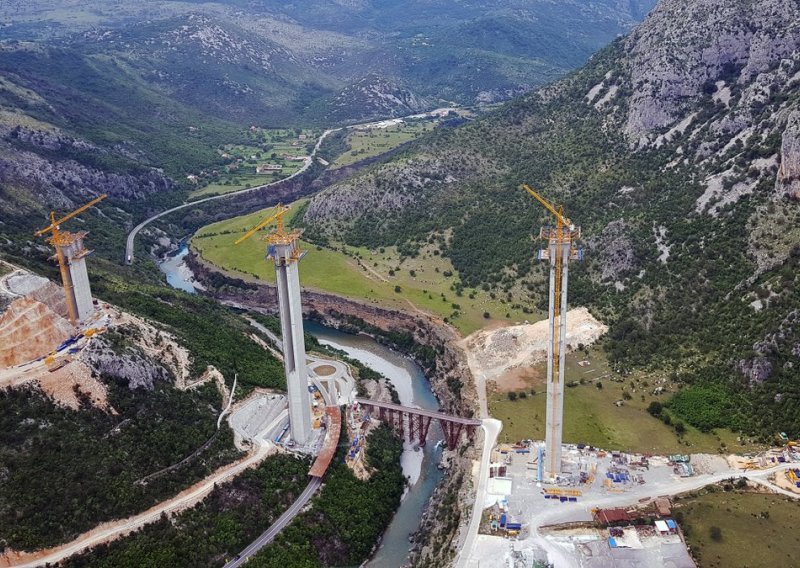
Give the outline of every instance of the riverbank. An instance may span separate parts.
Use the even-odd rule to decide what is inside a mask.
[[[424,313],[411,314],[362,303],[349,299],[313,291],[303,290],[303,311],[305,316],[335,329],[368,334],[377,340],[407,354],[420,364],[428,375],[433,392],[445,412],[471,417],[477,415],[477,394],[465,355],[460,346],[461,336],[449,326]],[[441,566],[449,564],[455,556],[461,534],[469,520],[468,514],[474,503],[474,492],[471,486],[472,465],[481,450],[473,445],[446,452],[442,465],[449,470],[430,498],[413,537],[411,564],[415,566]],[[191,252],[185,259],[197,282],[206,288],[205,294],[229,305],[273,314],[277,313],[277,292],[272,286],[254,284],[231,278],[210,266]]]

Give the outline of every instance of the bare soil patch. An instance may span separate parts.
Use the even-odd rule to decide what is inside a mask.
[[[470,335],[462,342],[473,376],[484,376],[487,381],[494,381],[496,389],[500,392],[506,392],[541,384],[543,379],[530,368],[546,358],[547,350],[548,322],[544,320],[536,323],[503,327],[498,329],[484,329]],[[567,312],[567,353],[577,349],[580,345],[589,346],[607,332],[607,326],[595,319],[586,308],[577,308]]]
[[[321,365],[313,368],[314,373],[319,376],[328,376],[333,375],[336,371],[335,367],[328,365]]]

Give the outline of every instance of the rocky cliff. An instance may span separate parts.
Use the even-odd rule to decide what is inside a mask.
[[[465,416],[473,416],[476,411],[476,395],[464,352],[458,346],[459,337],[451,327],[425,314],[411,314],[362,303],[338,296],[307,290],[303,290],[303,314],[332,327],[358,331],[370,326],[386,332],[399,332],[410,334],[416,344],[432,348],[436,353],[435,362],[418,360],[428,372],[432,387],[442,407],[453,413]],[[245,283],[241,280],[228,278],[205,264],[194,255],[188,255],[187,261],[195,277],[206,289],[206,293],[225,303],[274,314],[277,313],[277,289],[271,286]]]
[[[734,391],[749,383],[770,401],[796,381],[782,350],[764,350],[762,344],[781,332],[781,324],[798,306],[800,242],[799,172],[800,158],[800,6],[797,2],[763,1],[662,0],[640,27],[595,55],[583,69],[456,130],[436,132],[387,163],[333,186],[311,200],[304,217],[307,237],[375,248],[401,245],[412,253],[427,242],[445,239],[440,252],[451,259],[465,288],[484,287],[515,302],[543,307],[546,276],[530,253],[540,225],[549,221],[538,204],[518,189],[521,183],[530,183],[552,201],[565,204],[569,216],[582,227],[586,259],[570,273],[570,305],[588,305],[610,328],[606,348],[610,359],[621,369],[640,366],[671,369],[690,379],[729,383]],[[795,421],[785,403],[769,408],[769,415],[787,427]]]
[[[25,297],[14,300],[0,318],[0,368],[9,367],[28,362],[52,351],[72,335],[74,329],[69,322],[51,310],[47,305],[34,299]]]

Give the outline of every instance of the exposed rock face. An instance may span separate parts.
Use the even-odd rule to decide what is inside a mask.
[[[124,350],[114,349],[108,339],[101,336],[93,339],[92,343],[81,353],[81,359],[97,374],[126,382],[129,389],[143,388],[147,390],[153,390],[157,381],[168,381],[172,379],[170,372],[162,366],[157,364],[151,359],[145,356],[140,350],[130,347]]]
[[[416,343],[434,348],[437,352],[436,367],[430,379],[432,388],[444,410],[464,416],[472,416],[475,412],[476,395],[465,354],[457,345],[460,338],[452,328],[424,314],[409,314],[362,303],[337,296],[305,290],[303,294],[303,312],[333,327],[340,327],[347,324],[349,318],[357,318],[384,331],[400,331],[412,334]],[[189,255],[188,260],[196,279],[208,289],[208,293],[217,299],[230,304],[277,313],[277,292],[274,287],[265,285],[235,286],[236,280],[226,278]],[[460,392],[456,395],[450,386],[457,382],[461,384]]]
[[[494,330],[479,330],[467,337],[464,342],[473,376],[483,376],[488,380],[495,380],[502,389],[510,371],[528,368],[546,359],[548,346],[548,320],[542,320],[533,324],[516,325]],[[571,352],[581,345],[591,345],[607,332],[608,328],[592,316],[586,308],[575,308],[567,312],[567,351]]]
[[[87,166],[75,160],[56,160],[44,157],[34,152],[20,149],[12,144],[0,140],[0,184],[9,187],[21,187],[29,190],[36,200],[61,209],[73,208],[78,203],[104,193],[121,200],[138,200],[155,193],[172,190],[175,183],[154,168],[137,175],[112,173]],[[100,155],[108,152],[95,148],[86,142],[54,133],[17,128],[6,133],[6,140],[25,140],[35,148],[51,152],[62,152],[68,155],[72,152],[89,152]]]
[[[401,86],[396,82],[374,74],[370,74],[342,91],[332,103],[329,118],[334,119],[346,117],[368,119],[373,117],[402,116],[411,114],[422,110],[430,104],[428,100],[418,96],[410,90]]]
[[[51,310],[47,305],[32,298],[24,297],[13,301],[0,319],[0,367],[10,367],[36,359],[50,352],[72,335],[74,329],[69,322]]]
[[[776,182],[776,189],[779,195],[784,195],[795,198],[800,198],[800,111],[793,111],[787,119],[786,127],[783,133],[780,156],[780,166]]]
[[[784,359],[800,356],[800,310],[791,310],[781,322],[775,332],[769,334],[761,341],[753,345],[754,357],[738,361],[737,368],[748,381],[750,386],[756,386],[771,378],[776,368],[775,364]],[[792,364],[790,360],[787,364],[790,368]]]
[[[68,318],[68,312],[66,304],[66,297],[63,288],[51,281],[46,281],[45,285],[40,287],[31,293],[29,297],[46,305],[55,313],[64,318]]]
[[[743,360],[738,363],[738,368],[751,387],[759,385],[768,379],[771,375],[773,370],[773,366],[770,360],[764,357],[756,357],[749,360]]]
[[[800,28],[787,26],[787,22],[797,22],[800,18],[800,5],[796,2],[753,0],[719,2],[715,0],[671,0],[660,2],[643,24],[636,28],[624,44],[630,55],[629,65],[630,81],[634,91],[629,101],[625,131],[634,144],[654,129],[665,127],[686,115],[688,107],[696,103],[706,89],[717,81],[747,83],[774,66],[775,62],[794,53],[800,44]],[[788,33],[776,32],[788,29]]]
[[[421,159],[412,164],[396,164],[390,175],[378,173],[360,177],[354,185],[346,181],[327,192],[328,199],[312,199],[305,215],[305,220],[312,223],[324,223],[330,219],[352,221],[366,214],[381,212],[393,214],[399,213],[419,201],[422,194],[436,192],[457,180],[454,176],[442,174],[449,169],[441,160],[431,160]],[[392,183],[388,182],[388,177],[392,177]]]
[[[636,269],[638,265],[634,252],[633,242],[628,234],[628,229],[626,223],[622,218],[608,224],[598,237],[589,241],[586,246],[594,255],[598,255],[601,259],[601,272],[600,279],[604,282],[614,282]]]

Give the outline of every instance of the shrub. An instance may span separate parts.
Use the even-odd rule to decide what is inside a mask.
[[[654,401],[650,403],[647,409],[648,413],[655,417],[659,417],[661,414],[663,409],[663,405],[658,401]]]

